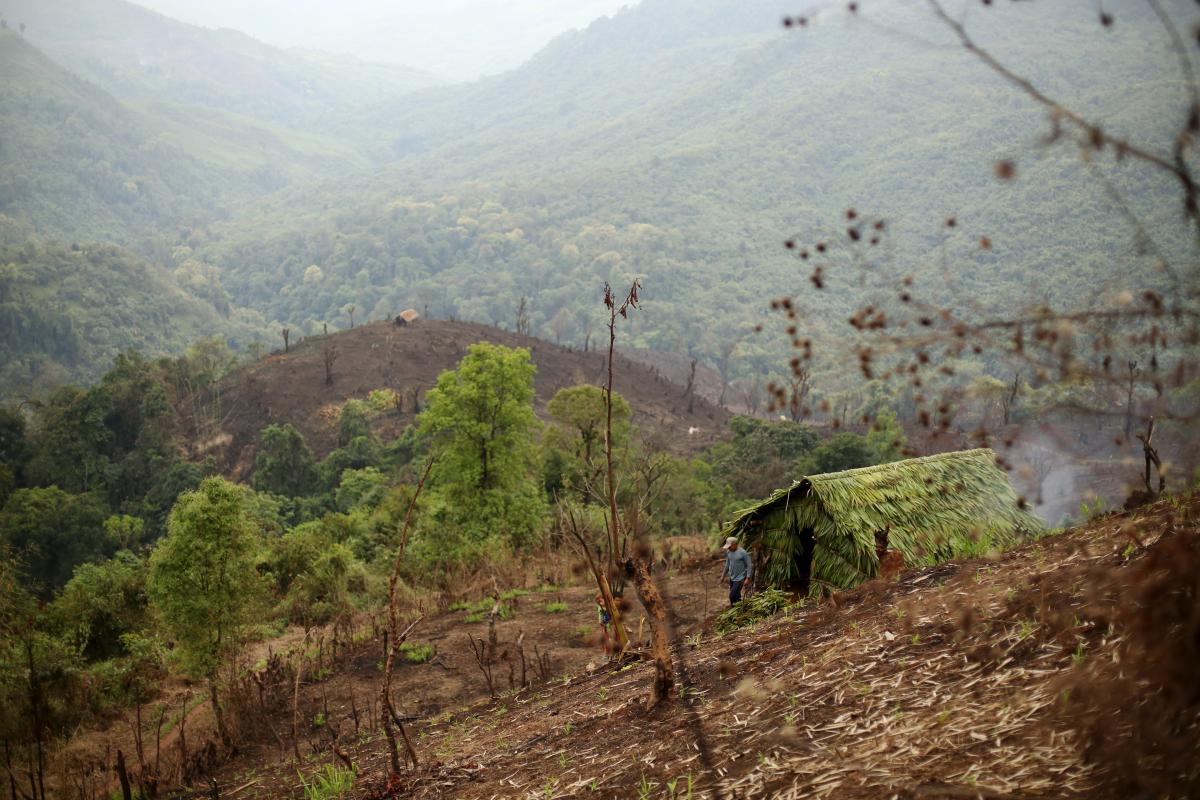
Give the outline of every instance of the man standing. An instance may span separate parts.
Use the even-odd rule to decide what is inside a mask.
[[[736,537],[728,537],[723,547],[726,552],[726,559],[721,578],[729,580],[730,590],[729,598],[731,606],[741,600],[741,594],[744,583],[752,577],[753,569],[751,558],[745,549],[739,547]]]

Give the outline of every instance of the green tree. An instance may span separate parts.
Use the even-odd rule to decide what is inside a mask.
[[[140,631],[147,621],[146,562],[128,551],[123,551],[107,561],[80,565],[50,608],[50,615],[77,651],[92,662],[124,654],[123,636]]]
[[[106,506],[96,494],[72,495],[54,486],[15,490],[0,513],[0,543],[8,546],[24,564],[28,580],[45,597],[67,583],[77,565],[106,557],[116,550],[106,537],[104,523],[108,515]]]
[[[372,409],[369,404],[361,400],[349,400],[344,405],[339,415],[338,422],[338,434],[339,446],[345,446],[358,437],[373,437],[370,421]]]
[[[821,474],[874,465],[885,462],[878,450],[866,437],[850,432],[842,432],[827,440],[798,462],[797,469],[798,473],[804,475]]]
[[[442,515],[478,540],[494,533],[507,535],[513,544],[526,539],[542,522],[546,504],[537,484],[535,435],[540,427],[533,410],[535,368],[527,349],[480,343],[473,345],[455,370],[443,372],[427,398],[427,406],[418,419],[419,432],[430,439],[438,458],[430,484],[442,502]]]
[[[167,536],[160,541],[151,558],[149,587],[151,604],[174,639],[185,670],[193,676],[206,681],[219,734],[227,746],[231,742],[218,697],[218,677],[220,668],[240,645],[251,614],[258,606],[260,583],[254,565],[259,543],[254,526],[247,512],[246,490],[218,477],[205,478],[198,490],[183,494],[170,514]]]
[[[735,416],[730,420],[731,440],[713,446],[710,452],[714,476],[719,480],[728,483],[739,497],[761,497],[776,489],[789,483],[798,461],[819,445],[819,438],[809,426],[795,422],[764,420],[746,416]]]
[[[253,483],[256,490],[291,497],[304,496],[309,494],[315,486],[317,474],[314,456],[299,430],[289,423],[282,425],[269,425],[261,431],[262,446],[256,456]]]
[[[375,506],[387,491],[387,478],[374,466],[361,469],[351,469],[343,472],[335,493],[335,499],[338,509],[344,512],[348,512],[362,506]]]
[[[580,385],[560,389],[547,405],[548,414],[558,424],[547,433],[547,445],[567,455],[562,466],[557,464],[559,459],[551,459],[556,470],[562,474],[560,481],[570,484],[571,488],[579,492],[584,503],[594,499],[589,491],[599,491],[601,474],[604,467],[603,458],[606,412],[603,388],[591,385]],[[631,408],[625,398],[613,392],[613,429],[614,447],[621,447],[627,442],[630,429]]]

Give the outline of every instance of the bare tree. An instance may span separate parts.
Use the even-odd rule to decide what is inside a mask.
[[[1021,386],[1021,375],[1020,371],[1014,371],[1013,378],[1011,383],[1006,391],[1001,395],[1002,417],[1004,426],[1008,426],[1012,419],[1013,412],[1015,411]]]
[[[285,348],[285,353],[289,353],[289,341],[291,332],[289,327],[286,326],[282,328],[281,333],[284,342]]]
[[[674,684],[674,671],[670,643],[669,623],[665,604],[651,574],[652,555],[650,546],[636,523],[632,528],[635,538],[633,554],[625,563],[626,569],[631,572],[651,628],[651,649],[655,664],[655,677],[649,703],[653,705],[668,698]],[[612,409],[613,359],[615,345],[617,316],[627,320],[629,311],[637,309],[640,281],[635,279],[624,299],[618,301],[609,284],[605,284],[604,301],[609,313],[609,335],[607,379],[605,389],[606,423],[605,443],[610,542],[612,557],[616,554],[624,525],[617,505],[615,472],[613,462]],[[614,616],[614,623],[619,625],[618,618]]]
[[[385,735],[388,742],[391,768],[394,773],[399,773],[401,768],[397,745],[392,726],[397,726],[405,743],[407,755],[413,766],[417,766],[417,755],[401,722],[393,707],[390,688],[395,653],[422,617],[417,618],[402,633],[399,629],[397,595],[399,576],[416,503],[434,464],[435,458],[429,457],[406,510],[395,560],[389,579],[387,644],[385,648],[384,676],[380,692],[380,709]]]
[[[570,324],[570,316],[565,308],[560,308],[551,319],[549,323],[550,332],[554,337],[555,344],[560,345],[563,336]]]
[[[684,395],[687,401],[687,412],[690,414],[694,413],[694,404],[695,382],[697,364],[697,360],[693,358],[690,362],[689,372]]]
[[[530,336],[529,301],[524,295],[520,297],[516,313],[516,321],[515,328],[518,335]]]
[[[323,351],[323,358],[325,373],[325,383],[328,387],[333,385],[333,367],[338,355],[336,348],[326,344]]]

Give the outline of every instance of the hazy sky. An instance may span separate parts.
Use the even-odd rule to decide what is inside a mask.
[[[516,67],[559,33],[572,28],[582,28],[597,17],[613,13],[636,0],[132,0],[177,19],[209,27],[228,27],[240,30],[266,42],[285,47],[299,46],[351,54],[367,60],[402,63],[456,79],[467,79]]]

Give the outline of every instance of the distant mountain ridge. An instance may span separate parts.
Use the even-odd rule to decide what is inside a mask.
[[[401,303],[429,305],[437,316],[509,326],[523,297],[533,333],[578,345],[598,329],[598,287],[644,279],[644,308],[625,333],[627,346],[680,352],[719,368],[724,380],[757,385],[784,374],[791,351],[780,329],[757,333],[771,298],[811,290],[813,265],[788,256],[782,241],[846,243],[846,209],[884,218],[887,233],[869,257],[880,287],[857,284],[848,247],[833,247],[821,289],[802,308],[804,335],[827,347],[817,366],[833,385],[845,375],[846,317],[860,303],[895,300],[888,283],[909,275],[925,300],[969,302],[977,311],[1127,290],[1136,296],[1160,277],[1093,173],[1101,170],[1173,257],[1185,241],[1164,175],[1144,174],[1105,151],[1083,161],[1069,136],[1048,145],[1046,110],[983,66],[917,4],[825,9],[803,30],[784,30],[779,19],[796,9],[774,0],[650,0],[558,38],[517,70],[468,85],[375,91],[361,75],[341,99],[326,91],[340,66],[310,82],[294,57],[232,33],[186,27],[118,0],[66,0],[62,7],[86,9],[55,32],[49,18],[33,17],[24,43],[9,35],[6,47],[41,70],[6,90],[22,98],[0,120],[0,169],[21,179],[0,188],[0,212],[31,223],[39,236],[122,241],[161,264],[181,245],[218,270],[233,303],[306,333],[347,325],[349,306],[376,318]],[[983,44],[1042,88],[1103,122],[1107,129],[1169,152],[1183,89],[1158,23],[1149,10],[1123,7],[1110,28],[1064,4],[996,4],[973,12],[969,26]],[[40,38],[48,50],[78,41],[80,53],[62,55],[118,97],[55,71],[23,49]],[[98,121],[83,159],[65,144],[46,150],[72,120],[89,115]],[[155,52],[176,54],[170,68],[136,69],[146,30],[164,32]],[[51,92],[39,86],[61,87],[57,116],[15,110]],[[75,193],[72,184],[98,170],[107,191]],[[1017,162],[1015,180],[997,182],[992,166],[1001,159]],[[88,17],[114,35],[97,43],[83,35]],[[232,85],[245,68],[247,87]]]
[[[183,23],[123,0],[9,0],[4,9],[12,20],[24,22],[29,39],[72,70],[123,99],[207,106],[250,116],[266,121],[294,125],[309,124],[323,114],[345,110],[392,95],[441,84],[440,79],[413,68],[365,63],[351,57],[275,48],[230,29],[211,30]]]

